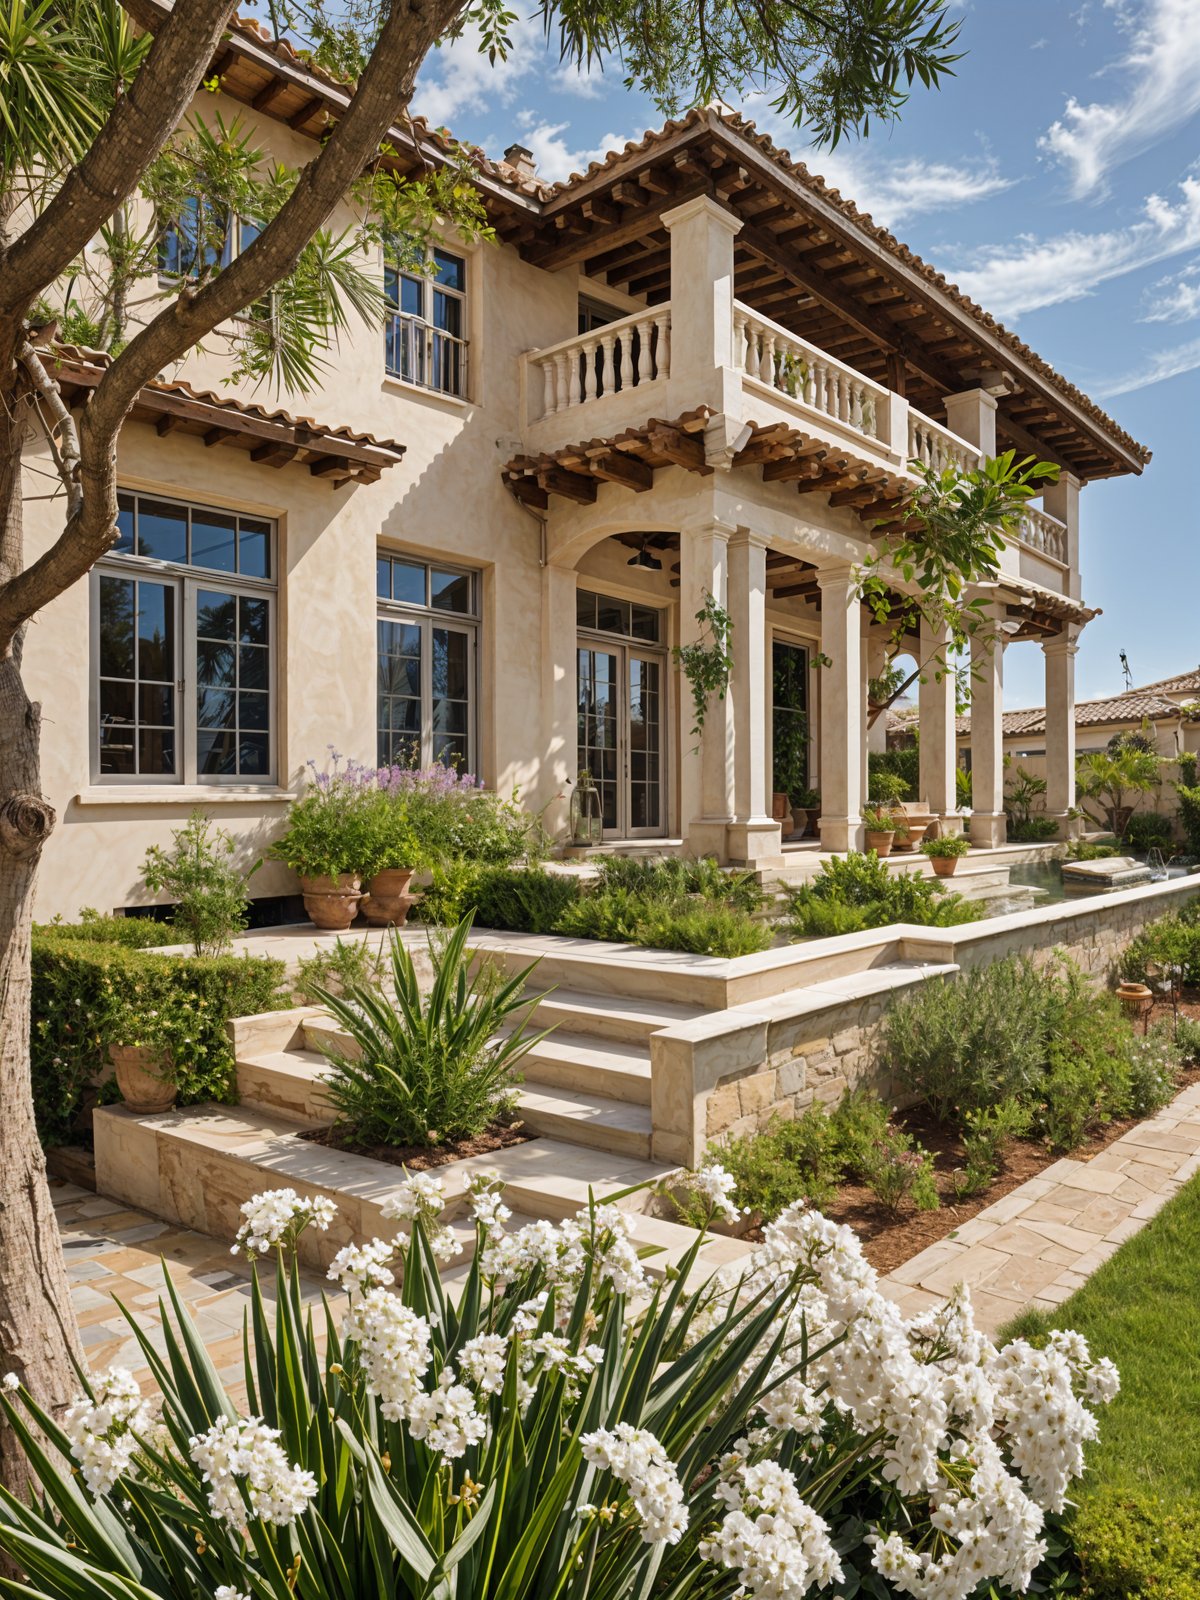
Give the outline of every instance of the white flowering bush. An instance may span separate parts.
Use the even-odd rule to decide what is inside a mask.
[[[975,1328],[967,1295],[909,1321],[884,1297],[853,1233],[798,1205],[783,1212],[746,1262],[699,1282],[697,1245],[676,1271],[656,1274],[635,1247],[626,1210],[599,1204],[558,1225],[538,1221],[513,1231],[499,1184],[485,1173],[473,1185],[475,1253],[449,1295],[429,1237],[444,1226],[436,1179],[405,1179],[387,1208],[409,1231],[341,1249],[329,1272],[350,1298],[344,1319],[306,1313],[295,1266],[284,1259],[300,1228],[327,1215],[287,1193],[259,1196],[247,1206],[244,1245],[261,1264],[263,1239],[277,1257],[273,1330],[256,1270],[245,1341],[244,1407],[234,1406],[170,1282],[165,1355],[133,1325],[159,1392],[143,1396],[126,1372],[100,1373],[58,1425],[12,1380],[0,1382],[0,1400],[30,1456],[45,1497],[28,1507],[0,1490],[0,1548],[27,1572],[33,1592],[63,1600],[358,1600],[370,1594],[416,1600],[774,1600],[864,1595],[949,1600],[1026,1593],[1097,1428],[1095,1408],[1117,1392],[1117,1372],[1074,1333],[1055,1333],[1043,1349],[1019,1340],[1000,1350]],[[712,1213],[728,1203],[728,1187],[714,1177],[707,1188]]]

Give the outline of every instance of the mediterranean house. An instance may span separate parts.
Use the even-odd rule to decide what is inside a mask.
[[[1048,808],[1065,821],[1074,801],[1074,654],[1088,619],[1081,569],[1081,490],[1093,480],[1142,470],[1150,455],[1074,386],[882,228],[731,111],[698,108],[563,183],[545,184],[517,145],[499,163],[478,155],[475,172],[497,243],[442,238],[422,275],[373,262],[391,301],[385,328],[355,323],[299,415],[227,382],[219,349],[200,352],[144,390],[120,440],[121,540],[89,578],[37,617],[25,651],[29,691],[44,704],[44,786],[61,819],[41,866],[38,916],[146,904],[142,856],[201,805],[256,858],[278,830],[308,760],[450,761],[520,798],[562,838],[578,773],[587,768],[600,788],[606,836],[766,866],[781,859],[781,832],[771,813],[773,729],[803,713],[808,784],[820,791],[820,843],[837,851],[861,842],[868,732],[866,681],[881,669],[886,635],[856,595],[856,569],[911,480],[910,461],[968,465],[1005,448],[1059,463],[1062,475],[1029,510],[984,598],[1005,642],[975,662],[972,838],[1002,843],[1003,655],[1039,649],[1045,660]],[[198,114],[236,116],[275,158],[299,166],[347,102],[344,88],[244,18],[226,35]],[[731,686],[695,739],[690,694],[672,651],[698,638],[697,614],[711,594],[733,619]],[[921,792],[946,829],[957,828],[953,677],[919,688]],[[405,171],[446,161],[452,146],[418,119],[393,130],[386,159]],[[58,529],[38,439],[30,437],[27,526],[34,555]],[[57,350],[57,374],[72,405],[84,405],[105,357],[68,346]],[[296,887],[281,865],[268,862],[251,882],[263,912]],[[165,239],[162,262],[179,270],[187,240]]]

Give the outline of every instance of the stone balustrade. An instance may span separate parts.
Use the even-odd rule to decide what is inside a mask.
[[[886,410],[887,391],[857,371],[736,301],[733,316],[733,364],[734,368],[872,440],[881,440],[881,422]]]
[[[529,420],[533,421],[583,405],[601,398],[670,375],[671,307],[667,304],[643,310],[578,336],[525,355]]]
[[[978,449],[949,430],[916,410],[910,410],[908,429],[908,458],[940,472],[952,466],[961,471],[971,470],[981,464],[981,455]]]
[[[1067,528],[1063,523],[1038,508],[1030,506],[1023,512],[1017,531],[1018,541],[1031,550],[1064,566],[1068,565]]]

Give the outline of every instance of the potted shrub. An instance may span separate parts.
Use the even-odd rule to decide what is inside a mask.
[[[229,948],[234,935],[247,928],[250,902],[246,884],[262,863],[257,861],[246,873],[235,863],[236,845],[228,831],[213,827],[204,811],[193,810],[185,827],[172,831],[173,850],[151,845],[143,865],[144,882],[152,893],[165,893],[174,903],[172,924],[182,938],[191,941],[196,956],[219,955]]]
[[[968,838],[962,834],[923,840],[921,850],[930,860],[936,875],[940,877],[952,876],[956,872],[959,861],[968,851],[970,847]]]
[[[815,824],[819,819],[820,809],[820,793],[814,789],[805,787],[794,792],[791,797],[793,825],[795,837],[804,837],[811,823]]]
[[[377,787],[374,792],[364,797],[364,841],[366,848],[362,869],[365,876],[369,874],[368,891],[359,903],[362,913],[373,926],[403,925],[415,898],[407,893],[414,871],[424,864],[421,848],[403,796],[392,793],[385,787]]]
[[[312,762],[314,776],[307,790],[294,802],[289,813],[286,832],[271,848],[270,855],[288,865],[299,877],[306,913],[318,928],[343,932],[352,924],[361,900],[361,876],[364,865],[372,869],[367,820],[369,792],[359,769],[352,767],[340,773],[335,762],[334,772],[317,772]]]
[[[169,1009],[162,1004],[145,1004],[135,987],[128,989],[113,989],[101,1026],[108,1046],[108,1054],[124,1103],[131,1112],[145,1114],[169,1110],[174,1104],[177,1092],[174,1055],[171,1046],[172,1025]]]
[[[1083,798],[1099,801],[1108,828],[1122,838],[1135,808],[1130,798],[1147,793],[1161,782],[1162,763],[1156,754],[1131,743],[1120,745],[1116,750],[1092,751],[1079,758],[1077,765],[1077,783]]]
[[[869,850],[874,850],[881,859],[890,854],[896,829],[894,818],[889,810],[875,806],[864,807],[863,818],[866,830],[866,842]]]

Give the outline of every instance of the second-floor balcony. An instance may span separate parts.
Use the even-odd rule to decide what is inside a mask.
[[[661,303],[552,345],[527,352],[521,357],[524,441],[530,452],[617,434],[623,429],[681,413],[716,395],[725,409],[737,408],[735,420],[761,428],[784,422],[856,462],[915,480],[914,461],[933,468],[969,470],[982,462],[981,450],[897,394],[736,299],[728,304],[727,333],[717,344],[724,361],[708,373],[692,359],[688,336],[674,324],[672,303]],[[1023,575],[1053,589],[1068,589],[1069,553],[1067,525],[1032,505],[1024,514],[1015,541]]]

